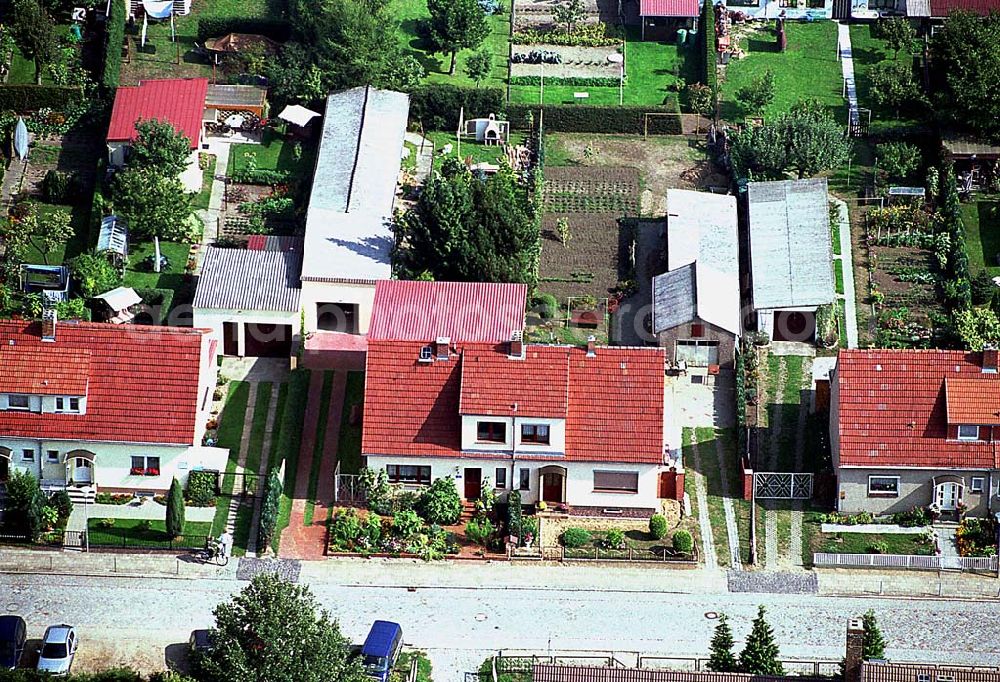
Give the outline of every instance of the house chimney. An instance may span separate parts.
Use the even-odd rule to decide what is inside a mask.
[[[43,310],[41,328],[41,340],[44,342],[56,342],[56,334],[57,314],[55,308],[47,308]]]
[[[594,335],[589,335],[587,341],[587,357],[596,357],[596,339]]]
[[[512,332],[509,344],[509,355],[510,359],[525,359],[525,349],[523,339],[523,332],[519,330]]]
[[[998,373],[998,361],[1000,361],[1000,351],[995,347],[987,347],[983,349],[982,370],[983,373]]]
[[[438,337],[435,342],[435,356],[438,361],[447,361],[449,358],[450,337]]]
[[[860,682],[863,657],[864,626],[861,618],[850,618],[847,627],[844,669],[844,682]]]

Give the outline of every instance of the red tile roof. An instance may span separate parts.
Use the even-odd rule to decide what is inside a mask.
[[[59,366],[68,358],[74,358],[66,368],[81,369],[79,358],[89,357],[85,415],[0,411],[0,435],[61,440],[82,440],[193,445],[198,405],[200,361],[205,332],[200,330],[162,327],[81,323],[59,323],[56,343],[41,342],[39,322],[0,320],[0,367],[13,365]]]
[[[587,357],[584,348],[527,345],[524,361],[508,358],[506,344],[461,344],[448,361],[418,362],[423,343],[370,340],[367,360],[362,452],[367,455],[461,456],[461,414],[510,414],[511,403],[518,402],[518,413],[536,416],[566,416],[566,460],[647,463],[662,463],[664,450],[664,351],[658,348],[598,348],[595,357]]]
[[[640,0],[640,16],[671,17],[695,17],[699,16],[699,4],[698,0]]]
[[[527,287],[521,284],[439,282],[383,280],[377,282],[371,322],[368,335],[370,339],[412,340],[430,342],[439,337],[448,337],[453,342],[499,342],[509,340],[513,331],[521,331],[524,327]]]
[[[131,141],[136,139],[135,124],[142,120],[154,119],[169,123],[188,138],[192,149],[198,149],[208,82],[207,78],[173,79],[143,81],[137,86],[121,87],[117,90],[106,141]]]
[[[949,377],[945,379],[946,419],[948,424],[985,425],[1000,425],[1000,381],[995,374],[982,374],[975,377]]]
[[[932,17],[946,17],[951,13],[955,11],[965,11],[970,12],[984,16],[988,15],[991,11],[1000,11],[1000,1],[996,0],[930,0],[930,13]]]
[[[963,351],[929,350],[857,350],[840,351],[835,378],[839,395],[839,456],[841,466],[871,467],[1000,468],[995,442],[947,440],[947,406],[945,392],[945,379],[979,381],[985,391],[1000,382],[1000,374],[982,374],[981,354]]]
[[[90,352],[86,350],[50,346],[46,349],[43,362],[33,353],[21,353],[11,352],[9,345],[0,349],[0,393],[10,393],[63,396],[86,396],[90,367]]]

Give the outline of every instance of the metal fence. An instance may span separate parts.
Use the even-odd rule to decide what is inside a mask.
[[[963,557],[881,554],[853,554],[815,553],[813,557],[813,564],[817,567],[891,568],[924,570],[993,571],[998,571],[998,557]]]
[[[92,529],[89,533],[89,546],[91,551],[96,550],[124,549],[135,550],[164,550],[169,551],[202,549],[207,547],[210,536],[202,535],[188,535],[175,539],[162,538],[162,540],[149,537],[135,536],[128,533],[115,533],[113,528],[106,532]]]
[[[565,561],[621,561],[628,562],[693,564],[698,562],[697,547],[695,546],[692,553],[682,553],[666,547],[611,549],[598,547],[576,548],[569,548],[559,545],[541,547],[541,558],[546,560]]]

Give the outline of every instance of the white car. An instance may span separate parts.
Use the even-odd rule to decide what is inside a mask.
[[[69,673],[78,645],[78,639],[74,627],[66,624],[48,626],[43,638],[36,669],[40,672],[56,675],[65,675]]]

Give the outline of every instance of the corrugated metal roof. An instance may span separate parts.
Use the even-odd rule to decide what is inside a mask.
[[[695,276],[695,265],[692,263],[653,278],[653,333],[660,333],[691,321],[697,317],[697,309]]]
[[[432,341],[439,337],[448,337],[454,342],[500,342],[510,340],[512,331],[521,331],[524,327],[527,286],[521,284],[438,282],[384,280],[377,282],[370,326],[368,335],[370,339]]]
[[[700,263],[693,263],[653,278],[653,333],[659,333],[698,319],[702,320],[737,335],[741,332],[739,317],[739,291],[738,276],[731,274],[723,273]]]
[[[296,312],[300,309],[300,292],[299,276],[302,255],[300,251],[257,251],[209,247],[207,251],[197,286],[193,304],[194,308],[233,310],[243,309]]]
[[[204,105],[209,82],[207,78],[169,79],[142,81],[138,86],[117,88],[107,137],[107,141],[133,141],[137,136],[135,124],[141,120],[154,119],[169,123],[188,138],[192,149],[197,149],[200,142]]]
[[[698,0],[640,0],[640,16],[671,17],[695,17],[699,16],[699,4]]]
[[[862,663],[860,682],[917,682],[921,679],[929,679],[936,682],[946,679],[955,682],[1000,682],[1000,669],[982,669],[972,670],[965,668],[955,668],[933,665],[910,665],[886,663],[878,663],[867,661]]]
[[[749,183],[748,192],[753,304],[756,310],[814,306],[832,302],[835,297],[826,178],[801,180]]]
[[[328,281],[342,279],[375,281],[391,275],[390,254],[393,245],[391,216],[401,161],[401,154],[408,117],[409,97],[404,93],[360,87],[332,94],[328,97],[306,222],[303,278]]]
[[[217,108],[246,106],[251,107],[262,107],[265,101],[266,93],[266,88],[253,85],[222,85],[210,84],[207,89],[205,101],[205,105]]]

